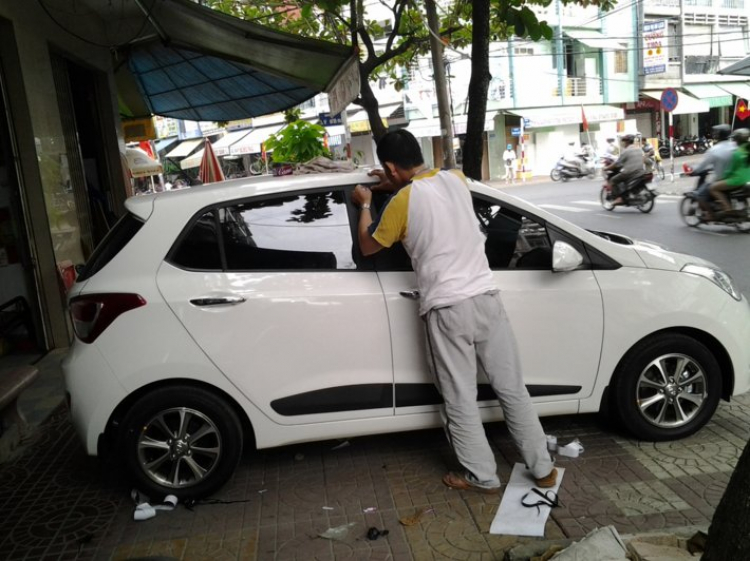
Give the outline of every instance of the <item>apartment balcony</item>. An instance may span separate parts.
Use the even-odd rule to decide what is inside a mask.
[[[598,99],[603,95],[603,83],[600,77],[593,78],[581,77],[566,77],[564,80],[564,97],[568,97],[585,98],[594,97]],[[559,86],[554,88],[554,97],[560,97]],[[586,99],[581,99],[580,102],[586,102]]]

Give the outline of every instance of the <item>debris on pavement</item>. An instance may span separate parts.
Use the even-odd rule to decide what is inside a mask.
[[[419,510],[412,516],[408,516],[400,518],[399,521],[402,525],[407,526],[412,526],[417,524],[423,515],[434,510],[432,507],[426,507]]]
[[[330,449],[333,451],[345,448],[346,447],[350,446],[350,442],[348,440],[344,440],[337,445]]]
[[[352,528],[356,525],[356,522],[350,522],[350,523],[335,527],[328,528],[325,532],[318,534],[319,537],[326,539],[339,541],[345,539],[349,533]]]
[[[377,508],[375,507],[367,507],[363,509],[363,513],[372,513],[377,511]]]
[[[385,537],[389,534],[389,530],[386,529],[380,530],[376,527],[369,527],[367,534],[367,539],[371,541],[377,540],[381,536]]]

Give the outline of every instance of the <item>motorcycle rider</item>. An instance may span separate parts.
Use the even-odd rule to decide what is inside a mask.
[[[724,192],[734,190],[739,188],[750,182],[750,152],[748,152],[748,142],[750,139],[750,129],[742,128],[734,131],[732,135],[737,147],[733,154],[730,162],[721,180],[713,182],[709,189],[710,195],[718,201],[722,208],[719,218],[723,215],[725,216],[732,211],[731,206]]]
[[[654,174],[656,170],[656,165],[658,156],[655,151],[652,145],[647,142],[643,145],[644,164],[645,172]]]
[[[620,154],[620,150],[619,146],[615,142],[614,138],[606,138],[607,145],[605,150],[605,154],[609,156],[613,161],[617,159]]]
[[[707,150],[703,158],[692,171],[691,175],[696,176],[704,172],[712,171],[711,181],[706,180],[696,191],[696,198],[706,220],[712,220],[713,218],[710,206],[711,197],[708,191],[712,183],[722,179],[732,159],[732,155],[737,150],[737,145],[731,137],[731,127],[726,124],[720,124],[712,127],[712,134],[715,144]]]
[[[644,156],[642,150],[638,147],[634,145],[635,139],[634,135],[630,134],[626,134],[621,138],[621,142],[624,148],[615,162],[605,167],[605,171],[616,169],[620,170],[609,180],[613,193],[617,197],[613,202],[614,205],[624,204],[622,196],[628,183],[632,180],[644,174]]]

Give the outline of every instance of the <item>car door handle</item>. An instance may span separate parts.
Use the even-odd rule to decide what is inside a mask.
[[[244,302],[246,298],[239,296],[222,296],[220,297],[203,297],[191,299],[190,303],[196,306],[203,307],[225,305],[236,305]]]
[[[420,294],[418,290],[404,290],[399,293],[402,297],[410,299],[417,300],[420,298]]]

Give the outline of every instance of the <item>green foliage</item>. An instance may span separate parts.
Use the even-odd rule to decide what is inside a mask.
[[[302,120],[298,120],[289,124],[266,141],[266,150],[273,151],[273,161],[281,163],[303,163],[319,156],[330,157],[330,153],[325,147],[323,141],[326,132],[323,126],[315,124]]]
[[[356,23],[360,62],[372,82],[386,75],[398,90],[405,86],[404,71],[416,57],[429,53],[429,37],[423,3],[418,0],[380,0],[379,4],[392,11],[393,29],[384,28],[381,22],[367,17],[367,9],[364,0],[355,0],[358,13]],[[293,3],[282,0],[271,0],[267,2],[251,2],[247,0],[205,0],[205,4],[211,8],[273,28],[297,35],[331,41],[343,44],[351,44],[352,23],[349,16],[350,0],[299,0]],[[491,0],[491,40],[504,40],[512,36],[537,40],[553,38],[554,30],[546,21],[539,21],[531,6],[549,6],[553,0]],[[450,48],[463,48],[471,45],[472,11],[472,0],[455,0],[439,7],[440,23],[440,35]],[[612,10],[616,0],[563,0],[563,4],[594,5],[605,11]]]
[[[301,113],[301,109],[298,107],[294,107],[284,111],[284,119],[285,123],[290,124],[300,119]]]

